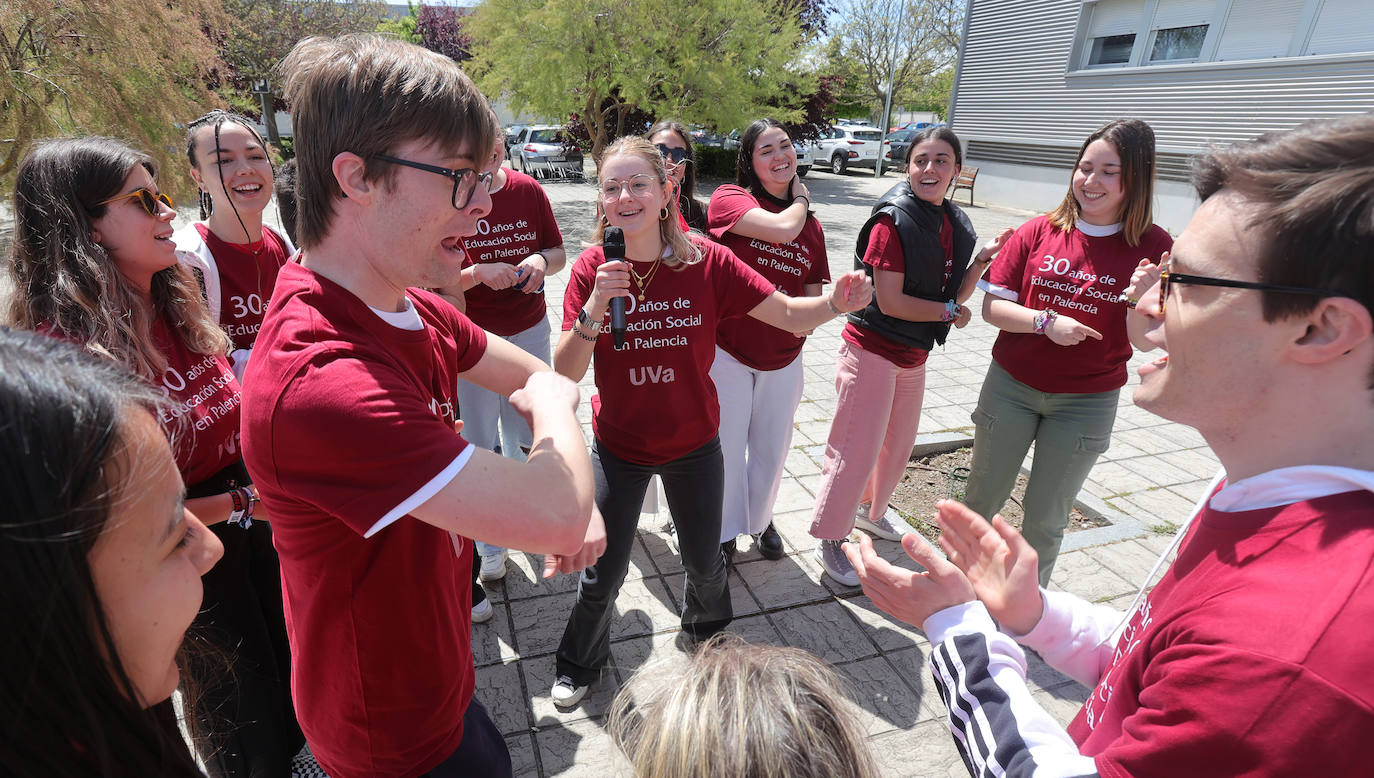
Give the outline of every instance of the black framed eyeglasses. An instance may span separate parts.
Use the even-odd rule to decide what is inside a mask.
[[[113,197],[100,202],[95,205],[101,206],[121,200],[131,198],[138,198],[140,204],[149,216],[157,216],[159,211],[158,204],[162,203],[170,209],[175,211],[175,206],[171,198],[164,193],[154,193],[146,188],[140,188],[131,192]]]
[[[479,182],[487,191],[491,192],[492,172],[480,173],[472,168],[452,169],[413,161],[382,154],[375,154],[375,159],[444,176],[451,179],[454,185],[451,201],[454,208],[460,210],[467,207]]]
[[[684,148],[671,148],[661,143],[655,144],[661,156],[675,164],[680,163],[687,158],[687,150]]]
[[[1340,292],[1304,287],[1299,287],[1234,280],[1173,272],[1167,267],[1160,273],[1159,307],[1159,316],[1164,315],[1171,284],[1194,285],[1255,290],[1281,293],[1311,295],[1321,297],[1348,296]]]

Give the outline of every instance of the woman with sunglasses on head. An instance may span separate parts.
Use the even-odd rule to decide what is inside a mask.
[[[839,277],[829,297],[791,298],[775,291],[773,285],[721,246],[681,229],[663,159],[653,145],[638,136],[615,140],[605,151],[599,170],[600,219],[592,246],[573,265],[564,299],[564,333],[555,352],[554,369],[578,381],[592,363],[598,394],[592,398],[596,503],[606,526],[607,547],[595,564],[585,570],[558,653],[553,702],[563,708],[579,701],[610,658],[609,635],[614,602],[627,571],[641,505],[649,479],[656,474],[662,478],[686,574],[682,628],[689,639],[703,639],[723,629],[733,617],[720,539],[723,469],[718,433],[719,410],[709,371],[715,352],[715,334],[722,318],[746,314],[786,331],[803,332],[867,303],[872,291],[860,272]],[[626,300],[626,334],[620,347],[604,321],[616,297]],[[606,260],[605,245],[616,245],[614,228],[622,233],[624,260]]]
[[[211,314],[234,342],[231,357],[237,377],[241,377],[271,296],[278,271],[296,251],[288,237],[265,225],[262,216],[274,193],[274,174],[267,146],[247,118],[218,109],[191,121],[186,132],[186,150],[191,176],[197,186],[200,221],[183,227],[173,235],[173,241],[199,271]]]
[[[42,142],[31,150],[17,170],[14,198],[16,220],[10,273],[15,289],[9,312],[14,325],[55,335],[119,362],[162,390],[169,402],[157,414],[168,427],[190,510],[215,528],[225,547],[225,558],[205,575],[205,606],[201,621],[208,639],[232,657],[234,675],[206,690],[207,707],[217,716],[208,727],[225,734],[222,742],[205,748],[205,760],[222,775],[288,775],[290,762],[304,741],[295,723],[288,685],[290,659],[285,640],[280,584],[270,530],[243,462],[239,444],[239,386],[227,358],[230,340],[211,317],[191,270],[181,263],[171,239],[174,212],[169,198],[158,191],[153,160],[113,139],[89,137]]]
[[[723,520],[721,543],[728,557],[734,553],[738,535],[754,535],[760,555],[775,560],[785,555],[782,539],[773,524],[772,513],[792,435],[794,414],[802,396],[804,377],[801,355],[805,334],[786,332],[754,319],[734,318],[722,322],[717,333],[716,355],[711,372],[721,406],[721,443],[726,465]],[[771,117],[753,121],[742,134],[737,159],[736,184],[719,186],[711,197],[708,214],[710,236],[766,278],[782,294],[793,297],[816,297],[830,278],[822,226],[809,211],[809,193],[796,174],[796,152],[786,128]]]
[[[696,167],[694,151],[689,132],[685,126],[674,120],[661,120],[653,125],[645,135],[656,147],[664,159],[668,174],[677,187],[677,203],[679,215],[685,228],[704,233],[707,229],[707,211],[695,197]]]
[[[0,580],[5,586],[4,629],[0,634],[0,726],[6,741],[0,752],[0,774],[18,776],[203,776],[178,727],[171,696],[180,685],[185,709],[195,706],[178,661],[183,638],[201,602],[200,576],[220,557],[219,543],[182,504],[182,483],[169,445],[157,419],[162,399],[156,389],[122,367],[53,338],[0,327],[0,478],[6,494],[4,520],[0,524]]]
[[[1035,443],[1035,454],[1025,494],[1022,534],[1039,555],[1039,583],[1047,587],[1073,502],[1099,455],[1107,450],[1132,347],[1123,292],[1137,299],[1155,276],[1142,270],[1171,248],[1172,238],[1152,221],[1155,140],[1153,130],[1141,120],[1113,120],[1090,135],[1079,149],[1068,192],[1057,208],[1018,227],[979,286],[984,290],[983,317],[1002,330],[994,344],[991,365],[974,412],[975,441],[965,503],[979,514],[990,518],[1008,499],[1029,446]]]
[[[907,179],[884,194],[861,229],[855,254],[857,262],[874,278],[875,298],[864,310],[851,316],[842,336],[836,371],[838,402],[828,439],[810,534],[821,540],[815,552],[826,574],[839,583],[857,587],[859,578],[840,547],[856,526],[878,537],[898,541],[911,531],[904,518],[887,504],[905,470],[917,432],[923,399],[927,358],[934,345],[944,343],[952,326],[964,328],[972,314],[961,304],[972,294],[978,276],[1012,231],[1006,230],[974,255],[977,239],[969,218],[945,196],[963,161],[959,137],[946,127],[925,129],[913,138],[906,157]]]

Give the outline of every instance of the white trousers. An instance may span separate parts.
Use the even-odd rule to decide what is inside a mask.
[[[503,456],[524,462],[527,455],[524,451],[532,445],[532,433],[526,421],[513,407],[508,398],[460,379],[457,383],[457,394],[460,416],[464,423],[461,435],[473,444],[492,451],[499,442]],[[529,329],[510,336],[499,336],[488,333],[488,337],[500,337],[548,364],[550,360],[550,326],[546,316]],[[478,553],[484,557],[500,553],[501,547],[477,542]]]
[[[804,373],[800,354],[788,366],[772,371],[759,370],[746,366],[718,347],[710,374],[716,386],[720,405],[720,436],[725,468],[721,543],[743,534],[761,533],[770,522],[792,436],[795,412],[803,393]]]

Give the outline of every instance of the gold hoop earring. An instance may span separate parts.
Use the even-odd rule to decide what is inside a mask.
[[[664,207],[660,209],[658,217],[660,221],[666,221],[669,215],[668,208]]]

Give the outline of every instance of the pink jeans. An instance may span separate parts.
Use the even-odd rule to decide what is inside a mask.
[[[838,404],[827,443],[821,484],[809,533],[817,539],[842,540],[853,530],[856,510],[861,501],[870,502],[870,520],[886,513],[888,501],[905,471],[917,433],[925,384],[925,365],[904,369],[883,358],[843,341],[839,351],[836,374]]]

